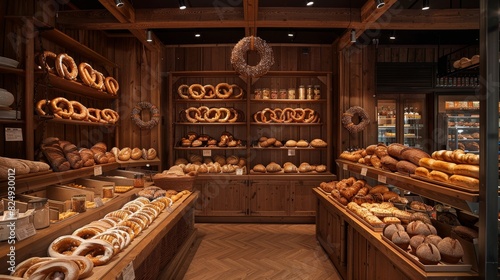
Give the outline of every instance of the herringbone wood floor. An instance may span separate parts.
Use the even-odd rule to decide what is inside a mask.
[[[307,224],[303,225],[277,224],[196,224],[198,231],[198,240],[193,248],[190,257],[192,262],[187,261],[180,274],[184,273],[184,280],[205,280],[268,279],[302,280],[306,279],[317,280],[330,279],[334,280],[341,279],[336,270],[316,240],[315,233],[315,225]]]

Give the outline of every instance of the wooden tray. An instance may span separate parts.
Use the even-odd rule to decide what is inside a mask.
[[[416,179],[424,181],[430,183],[439,185],[450,188],[466,192],[477,194],[479,193],[479,189],[475,189],[467,188],[461,186],[453,185],[454,184],[439,181],[433,180],[429,178],[420,176],[413,174],[411,174],[410,177]]]
[[[382,223],[381,225],[377,225],[377,226],[372,225],[366,221],[361,217],[355,213],[350,210],[350,209],[346,207],[347,212],[351,214],[353,216],[359,221],[372,230],[372,231],[377,232],[383,232],[383,230],[386,225],[387,224]]]
[[[404,255],[418,266],[423,270],[427,272],[451,272],[470,271],[472,266],[471,264],[466,264],[462,262],[455,264],[451,264],[440,262],[436,265],[425,265],[421,263],[418,259],[418,257],[411,253],[411,249],[408,245],[408,250],[404,250],[395,244],[387,238],[382,234],[381,235],[382,239],[392,247],[399,251],[400,253]]]

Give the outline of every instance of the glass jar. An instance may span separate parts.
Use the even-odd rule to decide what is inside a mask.
[[[279,92],[279,99],[287,99],[287,90],[285,89],[280,89]]]
[[[270,99],[270,89],[268,88],[264,88],[262,91],[262,99]]]
[[[299,87],[298,94],[298,99],[303,100],[306,98],[306,90],[304,85],[300,85]]]
[[[28,208],[34,210],[33,213],[33,224],[35,229],[42,229],[47,227],[50,225],[49,212],[49,208],[48,199],[46,198],[35,198],[37,199],[32,199],[28,201]]]
[[[312,85],[308,85],[306,91],[306,99],[311,100],[313,99],[313,89]]]
[[[255,89],[254,92],[254,99],[258,100],[262,99],[262,91],[259,87],[259,89]]]
[[[289,88],[288,90],[288,94],[287,98],[290,99],[294,99],[296,98],[295,93],[295,88]]]
[[[271,88],[270,98],[273,99],[278,99],[278,89],[273,88],[272,90]]]
[[[134,175],[134,187],[138,188],[143,187],[144,187],[144,174],[142,173],[138,173]]]
[[[314,98],[315,100],[319,100],[321,97],[320,85],[314,85],[313,94],[314,92]]]
[[[113,198],[114,196],[114,185],[103,185],[102,188],[102,197],[105,198]]]
[[[79,213],[87,212],[86,211],[86,195],[84,194],[81,194],[77,195],[73,195],[71,200],[72,204],[72,211]]]

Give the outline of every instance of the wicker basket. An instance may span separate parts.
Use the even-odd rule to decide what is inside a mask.
[[[187,190],[192,191],[194,183],[195,176],[188,176],[166,175],[162,175],[158,174],[153,177],[154,183],[156,186],[166,190],[174,190],[178,191]]]

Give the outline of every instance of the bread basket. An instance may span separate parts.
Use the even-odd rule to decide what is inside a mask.
[[[186,175],[182,176],[177,175],[173,174],[163,174],[159,173],[153,176],[154,185],[161,188],[165,190],[171,190],[180,191],[187,190],[192,191],[194,183],[195,176]]]

